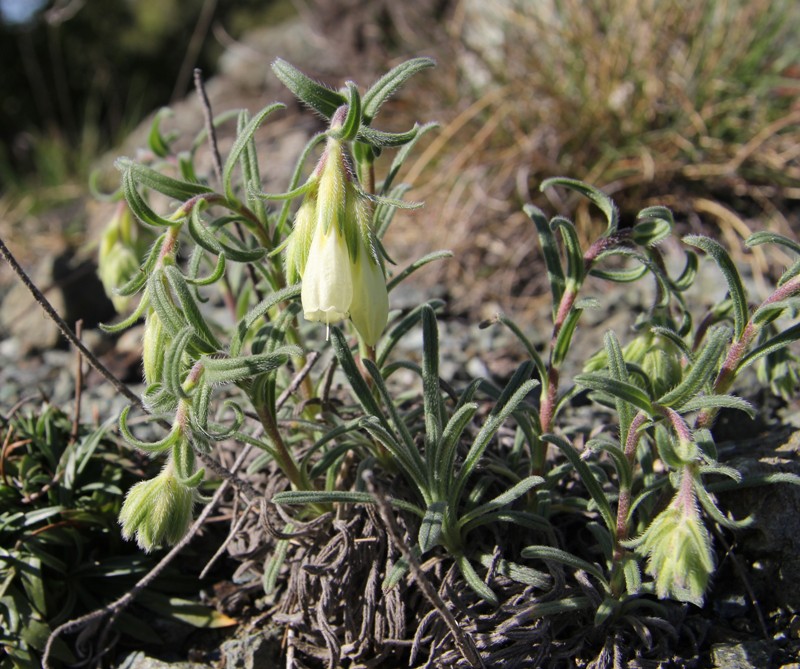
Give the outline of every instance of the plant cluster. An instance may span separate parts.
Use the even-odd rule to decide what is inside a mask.
[[[36,411],[17,409],[10,416],[1,418],[2,448],[0,459],[0,663],[3,668],[40,666],[39,660],[51,632],[63,622],[92,610],[127,592],[141,575],[151,569],[156,559],[131,550],[122,538],[117,521],[125,490],[151,471],[152,465],[110,436],[108,424],[99,428],[75,427],[71,418],[47,403]],[[193,600],[197,590],[197,579],[172,572],[152,585],[139,602],[152,618],[176,618],[200,626],[228,624],[230,620]],[[121,614],[120,623],[126,642],[158,643],[155,627],[142,616],[129,612]],[[54,659],[73,664],[77,659],[64,640],[58,639],[51,652]]]
[[[432,125],[416,125],[402,134],[381,131],[372,126],[383,103],[414,74],[433,64],[421,57],[398,65],[364,93],[350,81],[341,92],[318,84],[284,61],[274,63],[275,73],[300,100],[329,120],[329,129],[309,140],[284,194],[263,193],[253,134],[281,105],[271,105],[254,116],[238,112],[236,141],[218,169],[218,187],[194,169],[194,157],[205,132],[188,152],[175,152],[157,117],[149,140],[153,159],[146,163],[119,158],[124,199],[137,221],[159,235],[140,267],[115,289],[118,296],[142,295],[130,316],[108,330],[119,331],[144,318],[144,406],[170,426],[165,437],[148,443],[131,434],[127,409],[120,418],[121,433],[134,448],[167,457],[161,474],[132,488],[120,515],[124,533],[146,550],[178,540],[187,529],[205,470],[198,466],[221,441],[252,445],[263,452],[251,469],[265,466],[282,480],[268,502],[294,510],[276,544],[264,581],[274,584],[283,561],[290,561],[294,527],[350,505],[371,507],[381,500],[363,479],[367,470],[376,473],[391,506],[409,529],[409,552],[385,570],[383,588],[390,591],[421,560],[452,564],[478,607],[498,608],[509,583],[526,590],[525,621],[578,611],[599,629],[624,623],[642,626],[665,611],[658,599],[702,604],[716,563],[709,525],[735,529],[750,521],[730,519],[719,507],[714,493],[722,487],[800,479],[782,473],[751,482],[719,460],[712,430],[719,410],[756,411],[746,400],[730,393],[738,376],[754,363],[775,387],[789,393],[797,388],[797,366],[789,347],[800,335],[800,325],[790,325],[800,287],[800,259],[784,272],[772,294],[753,309],[735,264],[720,244],[704,235],[684,237],[685,264],[676,277],[670,273],[658,245],[673,233],[673,214],[661,205],[640,210],[632,227],[620,227],[618,210],[606,194],[567,177],[545,180],[541,189],[564,188],[584,196],[601,210],[605,229],[595,241],[583,245],[574,223],[560,215],[549,220],[536,206],[525,207],[540,242],[553,302],[549,344],[540,351],[524,328],[502,314],[484,327],[509,327],[527,358],[502,386],[481,377],[457,387],[441,376],[438,319],[444,304],[434,299],[402,312],[389,310],[391,290],[419,268],[449,254],[439,251],[397,270],[382,240],[394,214],[409,186],[395,182],[406,157]],[[583,312],[597,303],[582,294],[589,276],[627,285],[650,277],[656,285],[654,301],[635,324],[636,336],[624,346],[615,332],[607,332],[603,350],[591,356],[572,345]],[[713,259],[727,284],[728,296],[697,321],[686,301],[699,265],[699,251]],[[569,428],[570,400],[585,393],[611,417],[588,437]],[[397,343],[418,327],[423,332],[420,360],[403,359]],[[800,254],[799,243],[772,233],[756,233],[748,245],[773,243]],[[215,318],[205,304],[214,299],[229,305],[231,324]],[[579,528],[591,541],[581,546],[565,538],[564,527]],[[585,363],[584,371],[571,380],[563,374],[568,358]],[[381,179],[376,175],[377,157],[397,149]],[[555,575],[566,569],[574,587],[555,589]],[[419,394],[403,386],[401,372],[419,380]],[[166,195],[168,210],[158,213],[150,203]],[[483,644],[479,650],[499,662],[496,648]],[[292,199],[303,198],[292,217]]]

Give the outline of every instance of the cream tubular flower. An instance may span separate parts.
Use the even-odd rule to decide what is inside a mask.
[[[301,295],[304,316],[307,320],[324,322],[327,326],[348,318],[353,297],[353,281],[350,258],[346,243],[336,226],[332,226],[326,233],[321,225],[318,225],[311,242],[302,282]]]

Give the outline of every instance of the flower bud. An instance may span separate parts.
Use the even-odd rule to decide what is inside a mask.
[[[771,391],[776,395],[781,397],[788,402],[794,398],[800,388],[800,373],[798,369],[798,359],[787,347],[775,351],[759,359],[756,369],[758,381],[763,384],[769,383]]]
[[[647,556],[646,572],[655,579],[656,594],[662,599],[671,597],[680,601],[690,602],[700,606],[714,565],[710,536],[702,520],[694,496],[687,500],[679,492],[669,506],[653,519],[646,531],[637,541],[639,554]]]
[[[376,344],[386,325],[388,317],[388,294],[383,269],[373,253],[362,244],[357,258],[354,264],[353,287],[353,297],[350,309],[351,320],[366,344],[371,347]]]
[[[119,517],[123,537],[128,540],[134,535],[140,548],[148,552],[161,543],[175,544],[185,535],[192,520],[192,510],[194,502],[194,491],[185,485],[174,475],[173,466],[169,462],[160,474],[151,480],[139,482],[130,489],[123,504]]]
[[[148,309],[145,320],[143,340],[143,351],[142,356],[144,377],[146,386],[150,386],[161,381],[163,376],[164,355],[168,344],[168,338],[160,318],[152,307]]]
[[[98,274],[105,292],[112,302],[117,312],[126,311],[131,297],[118,295],[115,291],[129,280],[138,269],[139,261],[136,239],[137,230],[130,211],[124,203],[120,203],[115,215],[106,226],[103,232],[99,247],[98,258]]]
[[[678,385],[682,379],[683,371],[679,351],[673,343],[657,336],[652,339],[652,345],[644,355],[641,364],[643,370],[651,381],[655,398],[661,397]]]

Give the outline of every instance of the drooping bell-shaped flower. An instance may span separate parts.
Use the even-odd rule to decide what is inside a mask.
[[[301,297],[304,315],[307,320],[323,322],[327,325],[337,323],[349,317],[367,345],[374,346],[386,325],[388,314],[388,298],[384,272],[371,227],[371,210],[368,198],[359,188],[349,164],[343,141],[334,137],[329,137],[323,154],[308,182],[304,199],[296,215],[292,234],[287,245],[286,266],[287,279],[291,284],[302,278]],[[332,121],[332,128],[344,115],[337,113]]]
[[[327,233],[319,225],[312,239],[303,276],[301,294],[304,316],[307,320],[324,322],[327,326],[347,318],[350,312],[353,295],[354,284],[349,253],[344,239],[337,228],[333,225]]]

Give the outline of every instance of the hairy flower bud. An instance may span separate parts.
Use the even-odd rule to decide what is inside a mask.
[[[168,338],[160,318],[152,307],[148,309],[145,320],[143,340],[143,350],[142,355],[144,378],[147,386],[160,382],[163,376],[163,361],[168,342]]]
[[[161,543],[175,544],[185,535],[191,521],[194,501],[194,491],[182,483],[174,474],[172,463],[168,463],[159,475],[148,481],[139,482],[129,490],[120,513],[119,521],[122,526],[122,535],[126,540],[134,536],[140,548],[148,552]]]
[[[377,342],[386,325],[388,317],[388,296],[383,269],[373,253],[362,244],[354,266],[353,285],[353,297],[350,309],[351,320],[367,345],[374,346]]]
[[[669,597],[702,606],[704,595],[714,563],[709,534],[701,518],[695,498],[681,490],[666,509],[654,518],[642,536],[636,540],[638,553],[647,556],[647,573],[655,579],[656,593],[662,599]]]
[[[677,385],[682,380],[682,369],[680,352],[674,343],[649,331],[640,334],[633,338],[622,350],[623,357],[626,363],[639,366],[650,382],[654,398],[659,398]],[[608,364],[607,352],[603,349],[593,355],[584,366],[584,372],[594,372],[605,368]],[[644,389],[647,384],[640,374],[631,374],[630,381]]]
[[[136,241],[138,230],[129,209],[124,203],[120,203],[114,216],[106,226],[103,232],[98,251],[98,274],[105,292],[112,302],[117,312],[122,312],[126,310],[130,301],[130,297],[117,294],[116,289],[125,284],[137,270],[139,266],[139,250]]]

